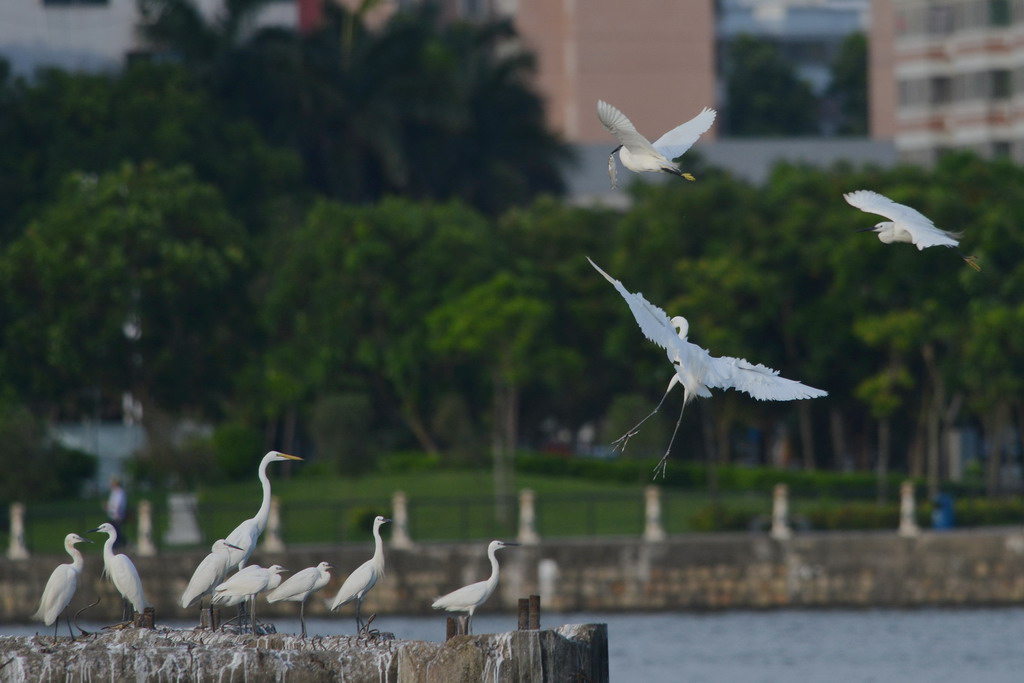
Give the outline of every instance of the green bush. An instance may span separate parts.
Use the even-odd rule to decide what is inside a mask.
[[[253,428],[241,423],[225,423],[215,430],[211,439],[216,464],[222,476],[231,481],[241,480],[251,477],[254,466],[262,452],[264,444],[262,434]]]

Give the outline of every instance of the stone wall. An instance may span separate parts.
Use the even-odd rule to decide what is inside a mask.
[[[674,536],[657,543],[628,538],[554,541],[499,550],[502,572],[497,592],[479,611],[507,611],[513,628],[518,598],[540,593],[544,610],[569,611],[657,610],[798,607],[964,605],[1009,605],[1024,600],[1024,534],[1018,528],[924,533],[914,538],[901,538],[892,532],[812,533],[778,541],[759,534],[710,534]],[[489,575],[485,543],[421,544],[407,550],[386,549],[387,573],[364,602],[364,614],[427,614],[434,597]],[[149,558],[135,558],[148,598],[157,609],[157,620],[198,616],[198,610],[182,610],[176,602],[205,551],[172,552]],[[326,561],[335,566],[331,583],[307,602],[306,616],[327,615],[324,602],[334,595],[346,575],[372,555],[372,545],[356,544],[345,546],[290,547],[281,554],[255,553],[253,563],[282,565],[294,571]],[[24,560],[0,560],[0,620],[25,622],[34,611],[52,568],[68,558],[55,555]],[[73,607],[82,607],[101,595],[105,599],[82,619],[113,619],[120,615],[120,601],[101,574],[101,555],[90,552]],[[261,604],[259,615],[296,615],[296,603]],[[353,605],[343,607],[340,614],[351,619]]]

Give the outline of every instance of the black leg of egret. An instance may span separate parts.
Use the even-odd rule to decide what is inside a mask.
[[[74,641],[75,637],[72,629],[71,622],[70,614],[68,612],[66,607],[63,614],[67,623],[71,640]]]
[[[357,636],[361,632],[362,628],[361,618],[360,617],[361,599],[357,599],[356,604],[356,610],[357,632]]]
[[[672,445],[678,431],[686,405],[686,396],[681,407],[680,413],[671,438],[666,451],[659,462],[654,469],[654,474],[655,478],[658,476],[659,470],[662,477],[664,477],[667,466],[667,462]]]
[[[305,600],[300,602],[300,613],[301,635],[302,638],[306,638],[307,634],[306,630],[306,626],[304,620],[304,608]]]
[[[134,608],[130,601],[126,599],[123,599],[123,605],[122,622],[129,622],[133,621],[134,617]]]
[[[671,384],[657,405],[654,410],[633,427],[620,437],[612,442],[613,447],[619,447],[623,452],[629,439],[637,434],[640,427],[649,419],[659,411],[665,400],[671,391],[672,387]]]
[[[251,618],[251,626],[253,635],[256,635],[257,631],[257,622],[255,612],[255,604],[256,596],[254,595],[249,599],[253,602],[250,606]]]

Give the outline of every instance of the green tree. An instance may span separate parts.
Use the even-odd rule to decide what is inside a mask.
[[[831,67],[831,79],[824,95],[833,101],[838,109],[839,119],[838,133],[842,135],[864,136],[868,134],[868,44],[866,35],[861,32],[854,32],[847,36],[840,45],[839,51]]]
[[[809,135],[817,132],[818,104],[811,87],[797,76],[794,69],[781,55],[773,41],[741,34],[729,44],[724,66],[724,76],[726,93],[725,122],[727,135],[739,137],[793,135]]]

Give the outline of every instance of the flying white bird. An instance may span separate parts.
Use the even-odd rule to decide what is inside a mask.
[[[375,544],[375,549],[373,557],[361,565],[348,576],[330,605],[332,611],[354,600],[356,601],[356,610],[357,632],[361,631],[363,627],[360,615],[362,602],[367,594],[384,575],[385,571],[385,565],[382,539],[380,533],[380,526],[393,520],[378,515],[373,521],[373,533]]]
[[[266,472],[268,465],[272,462],[290,460],[302,462],[303,458],[274,451],[270,451],[263,458],[258,469],[258,477],[262,485],[263,496],[261,506],[255,516],[240,523],[226,538],[226,542],[238,550],[229,549],[230,564],[237,564],[239,569],[243,568],[255,549],[258,539],[266,528],[268,522],[271,499],[271,485]]]
[[[878,193],[868,190],[860,190],[844,194],[845,200],[851,205],[866,212],[882,216],[890,220],[880,222],[871,227],[859,229],[858,232],[872,231],[877,233],[880,241],[886,244],[897,242],[913,243],[920,250],[933,246],[958,247],[960,234],[947,231],[939,228],[928,218],[913,208],[896,202]],[[958,249],[958,254],[973,269],[980,271],[975,257],[962,254]]]
[[[241,549],[228,543],[223,539],[219,539],[211,546],[211,553],[206,556],[197,567],[193,574],[187,587],[181,597],[180,603],[183,608],[188,608],[213,591],[214,587],[223,582],[232,564],[230,550],[239,550]]]
[[[300,611],[301,637],[306,638],[306,628],[304,620],[304,608],[305,602],[309,595],[323,587],[330,581],[331,576],[329,570],[333,568],[328,562],[320,562],[317,566],[304,569],[296,573],[267,594],[266,598],[269,603],[274,603],[280,601],[300,601]]]
[[[259,593],[275,589],[280,585],[282,578],[280,574],[288,570],[278,565],[265,568],[258,565],[251,565],[244,568],[214,588],[212,600],[213,604],[228,606],[240,604],[247,601],[251,604],[250,610],[252,633],[256,633],[255,598]]]
[[[761,364],[753,364],[744,359],[729,357],[714,357],[706,350],[688,341],[688,322],[682,315],[671,318],[660,308],[650,303],[639,293],[631,293],[617,280],[611,277],[588,258],[592,266],[611,283],[625,300],[641,330],[648,339],[664,349],[675,371],[661,400],[655,410],[615,443],[625,440],[634,435],[640,425],[659,410],[667,395],[677,383],[682,385],[684,394],[683,408],[696,396],[711,397],[710,388],[735,389],[746,393],[759,400],[785,401],[826,396],[827,392],[779,376],[779,372]],[[655,470],[664,473],[672,441]],[[676,431],[682,418],[681,412]]]
[[[715,110],[705,107],[698,115],[664,134],[652,144],[640,133],[623,113],[607,102],[599,100],[597,104],[597,114],[605,128],[621,143],[609,156],[608,169],[612,187],[617,188],[617,176],[613,154],[618,151],[621,162],[628,169],[635,172],[664,172],[674,174],[691,181],[695,178],[689,173],[681,172],[672,160],[686,152],[713,123],[716,115]]]
[[[111,523],[104,523],[86,533],[98,532],[107,534],[108,538],[104,544],[104,567],[103,574],[111,580],[125,602],[124,617],[126,622],[132,620],[132,608],[137,612],[141,613],[149,604],[145,598],[141,581],[137,569],[129,557],[124,554],[115,554],[112,549],[117,538],[117,531]]]
[[[74,533],[69,533],[64,540],[64,547],[66,551],[72,558],[72,563],[58,565],[50,575],[42,595],[39,608],[32,618],[41,620],[48,626],[54,624],[54,635],[56,639],[59,617],[65,610],[76,592],[78,580],[84,564],[82,554],[74,546],[78,543],[89,543],[93,542]],[[74,634],[71,627],[71,619],[67,616],[67,621],[70,635],[74,640]]]
[[[471,621],[476,608],[488,600],[496,588],[499,578],[499,565],[495,554],[497,550],[509,546],[517,546],[519,543],[505,542],[498,540],[493,540],[488,547],[488,555],[491,565],[491,574],[488,579],[462,587],[444,596],[437,598],[432,604],[433,609],[443,609],[449,611],[460,611],[467,612],[469,616],[467,627],[467,634],[471,633]]]

